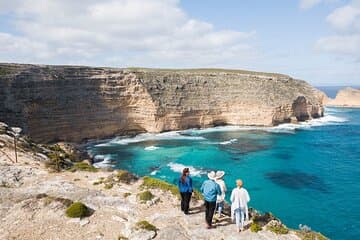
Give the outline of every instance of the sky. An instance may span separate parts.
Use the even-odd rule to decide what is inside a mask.
[[[360,0],[189,0],[23,0],[0,0],[0,62],[126,67],[136,66],[143,67],[168,68],[225,68],[284,73],[298,79],[303,79],[316,86],[360,85]]]

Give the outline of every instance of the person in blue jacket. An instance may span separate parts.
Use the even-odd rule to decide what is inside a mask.
[[[215,182],[216,176],[214,171],[211,171],[208,175],[208,180],[204,181],[201,187],[201,191],[204,197],[206,210],[205,213],[205,218],[207,225],[208,229],[212,228],[212,221],[216,205],[217,196],[222,194],[222,192],[220,186]]]
[[[189,214],[189,207],[192,194],[193,190],[192,184],[192,180],[190,176],[189,175],[190,173],[189,168],[184,168],[181,176],[179,179],[178,184],[179,190],[181,197],[181,209],[184,213],[185,214]]]

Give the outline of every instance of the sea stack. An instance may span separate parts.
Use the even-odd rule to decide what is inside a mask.
[[[304,81],[294,79],[287,75],[237,70],[211,69],[191,69],[181,70],[130,68],[114,68],[71,66],[57,66],[14,64],[0,64],[0,119],[9,123],[20,127],[35,140],[41,142],[48,142],[61,140],[79,142],[86,139],[109,137],[118,134],[133,134],[145,132],[158,132],[194,128],[202,128],[223,125],[241,125],[272,126],[282,123],[303,121],[323,116],[323,94]]]

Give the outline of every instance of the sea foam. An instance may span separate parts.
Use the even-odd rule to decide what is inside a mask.
[[[199,177],[204,174],[206,174],[206,172],[200,169],[197,169],[192,166],[186,166],[182,164],[178,163],[174,163],[172,162],[167,165],[173,172],[175,172],[182,173],[183,169],[187,167],[190,171],[190,174],[193,176]]]

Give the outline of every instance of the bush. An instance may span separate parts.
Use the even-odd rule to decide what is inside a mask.
[[[135,175],[127,171],[123,170],[118,170],[120,171],[117,171],[116,177],[120,183],[121,182],[128,184],[138,179]]]
[[[251,232],[257,232],[262,230],[262,227],[258,225],[258,224],[253,222],[250,227]]]
[[[157,228],[155,226],[144,220],[142,221],[137,222],[135,226],[137,230],[138,229],[143,229],[148,231],[152,231],[156,232],[157,230]]]
[[[140,193],[139,192],[138,196],[141,201],[144,202],[148,201],[154,198],[154,195],[149,191],[145,191]]]
[[[104,187],[105,189],[109,189],[113,188],[113,184],[111,183],[106,183]]]
[[[158,179],[146,176],[144,177],[143,178],[143,182],[141,186],[143,188],[159,189],[164,191],[168,191],[179,198],[180,198],[180,194],[177,186],[172,184],[170,184],[165,181]],[[197,200],[202,200],[203,198],[202,194],[197,190],[194,190],[193,194],[193,198]]]
[[[84,162],[78,162],[74,164],[74,165],[68,170],[72,172],[81,171],[96,172],[99,170],[93,166],[88,164]]]
[[[288,234],[289,232],[289,230],[283,225],[277,225],[275,226],[267,226],[267,230],[268,230],[277,234]]]
[[[303,240],[327,240],[329,239],[325,237],[325,236],[320,233],[312,231],[308,232],[302,231],[297,231],[297,235]]]
[[[88,207],[84,204],[80,202],[75,202],[69,206],[66,210],[66,216],[72,218],[80,218],[85,217],[90,215],[90,211]]]
[[[127,192],[123,194],[124,198],[126,198],[132,194],[129,192]]]

